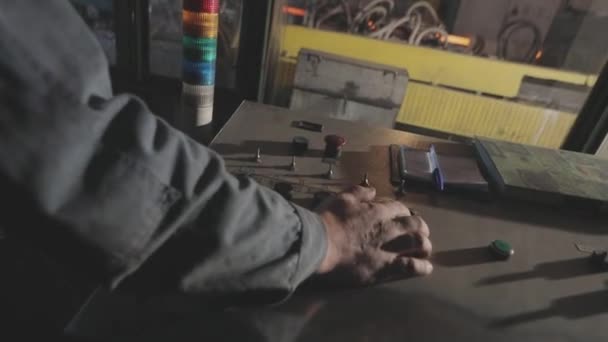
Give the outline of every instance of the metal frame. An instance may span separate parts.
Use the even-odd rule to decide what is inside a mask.
[[[237,64],[237,89],[245,100],[251,100],[260,101],[262,95],[261,91],[264,78],[266,52],[268,48],[268,38],[271,26],[270,24],[273,13],[273,3],[276,1],[259,1],[243,0],[243,13],[244,13],[241,31],[241,39]]]
[[[128,72],[131,58],[129,51],[132,44],[131,40],[128,34],[130,26],[131,11],[130,10],[129,1],[113,0],[114,20],[114,29],[116,36],[116,65],[112,68],[118,71]]]
[[[600,74],[585,103],[563,145],[562,149],[579,152],[595,154],[608,133],[608,63],[606,63]]]
[[[142,15],[142,10],[143,6],[147,6],[147,0],[114,0],[113,2],[116,39],[117,62],[113,69],[113,74],[120,74],[122,79],[134,81],[141,80],[144,74],[145,65],[143,65],[141,57],[145,54],[143,43],[138,37],[143,34],[142,29],[146,29],[145,24],[148,16]]]
[[[133,46],[133,50],[134,64],[136,72],[136,77],[137,81],[144,81],[149,71],[149,0],[132,0],[133,12],[133,28],[132,32],[135,37],[135,43]]]

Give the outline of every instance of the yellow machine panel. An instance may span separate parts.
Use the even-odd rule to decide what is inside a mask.
[[[404,102],[398,117],[397,121],[417,126],[469,136],[475,135],[542,146],[559,148],[577,116],[572,113],[562,112],[500,99],[491,98],[438,87],[411,82],[408,86]]]
[[[291,87],[296,60],[300,49],[306,48],[357,59],[406,69],[411,79],[397,121],[401,123],[468,136],[477,135],[549,147],[559,147],[574,121],[577,113],[569,113],[514,101],[524,76],[557,81],[574,85],[591,87],[596,79],[596,75],[589,75],[454,53],[441,50],[367,38],[354,35],[312,29],[288,25],[283,28],[280,46],[280,62],[275,87],[282,89]]]

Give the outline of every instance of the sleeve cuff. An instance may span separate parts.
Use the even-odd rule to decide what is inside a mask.
[[[293,205],[302,222],[301,235],[301,243],[300,254],[297,263],[296,270],[291,281],[294,287],[300,284],[309,277],[316,272],[325,256],[327,251],[327,241],[326,228],[319,215],[297,205]]]

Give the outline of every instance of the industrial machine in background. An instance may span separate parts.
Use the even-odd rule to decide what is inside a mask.
[[[608,28],[608,2],[596,0],[565,1],[485,0],[402,1],[384,0],[292,0],[279,2],[275,7],[275,16],[281,16],[280,24],[272,27],[274,47],[269,55],[269,74],[266,101],[288,107],[293,100],[298,58],[302,49],[313,50],[346,58],[406,70],[409,78],[395,127],[434,133],[464,136],[483,136],[550,147],[559,147],[571,128],[608,56],[608,45],[598,33]],[[336,96],[349,97],[343,90],[348,88],[342,85],[333,90]],[[298,98],[298,107],[303,108],[302,100]],[[326,88],[320,75],[319,84]]]
[[[393,116],[395,105],[399,106],[392,125],[396,128],[454,138],[481,136],[551,147],[595,151],[606,134],[601,118],[606,84],[599,72],[607,60],[608,48],[602,34],[608,26],[608,0],[277,0],[260,2],[239,0],[222,0],[219,24],[216,103],[223,103],[222,115],[226,120],[244,98],[287,107],[325,111],[318,103],[333,104],[329,111],[333,116],[376,123]],[[175,110],[167,98],[180,93],[181,29],[181,0],[71,0],[98,37],[110,60],[113,80],[117,90],[134,92],[150,102],[155,111],[180,127],[171,117]],[[329,56],[333,64],[356,75],[331,89],[324,83],[329,75],[297,75],[297,71],[308,71],[304,64],[298,69],[298,59],[304,50]],[[398,93],[384,92],[384,98],[373,98],[380,93],[366,92],[372,82],[393,82],[365,76],[366,66],[374,65],[385,71],[398,70],[408,75],[402,99],[396,101]],[[304,87],[307,100],[295,99]],[[348,78],[348,73],[341,72],[339,78]],[[305,85],[298,85],[297,80],[305,80]]]
[[[354,121],[363,121],[381,127],[392,128],[398,115],[408,82],[407,70],[370,63],[363,63],[359,61],[312,50],[302,49],[299,54],[290,103],[290,109],[297,110],[305,110],[329,114],[333,118]]]

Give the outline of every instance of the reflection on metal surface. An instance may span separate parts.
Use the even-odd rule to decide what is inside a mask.
[[[608,307],[606,304],[608,300],[608,290],[601,290],[593,292],[574,295],[561,298],[554,300],[548,308],[535,311],[525,312],[507,317],[494,322],[490,326],[494,328],[502,329],[541,320],[548,319],[554,317],[561,317],[569,319],[579,319],[601,314],[608,312]]]
[[[482,286],[496,285],[498,284],[525,280],[537,278],[541,278],[553,280],[560,280],[605,272],[608,271],[605,265],[599,265],[592,263],[589,257],[569,259],[564,260],[542,263],[535,266],[533,270],[523,272],[508,274],[482,279],[477,285]]]
[[[84,338],[109,339],[113,341],[145,342],[166,341],[184,342],[217,341],[302,342],[347,341],[355,342],[378,341],[512,341],[571,341],[573,336],[547,331],[532,333],[507,332],[506,328],[527,321],[559,315],[573,319],[604,312],[608,310],[604,303],[608,292],[602,291],[557,300],[551,308],[537,313],[526,313],[498,321],[490,317],[481,317],[450,303],[421,292],[407,294],[387,288],[378,287],[369,289],[336,293],[299,293],[286,304],[273,308],[245,309],[233,309],[217,311],[201,309],[205,306],[193,301],[170,301],[150,303],[132,298],[121,298],[105,293],[99,294],[67,329],[70,334]],[[593,336],[585,336],[585,341],[594,341]]]

